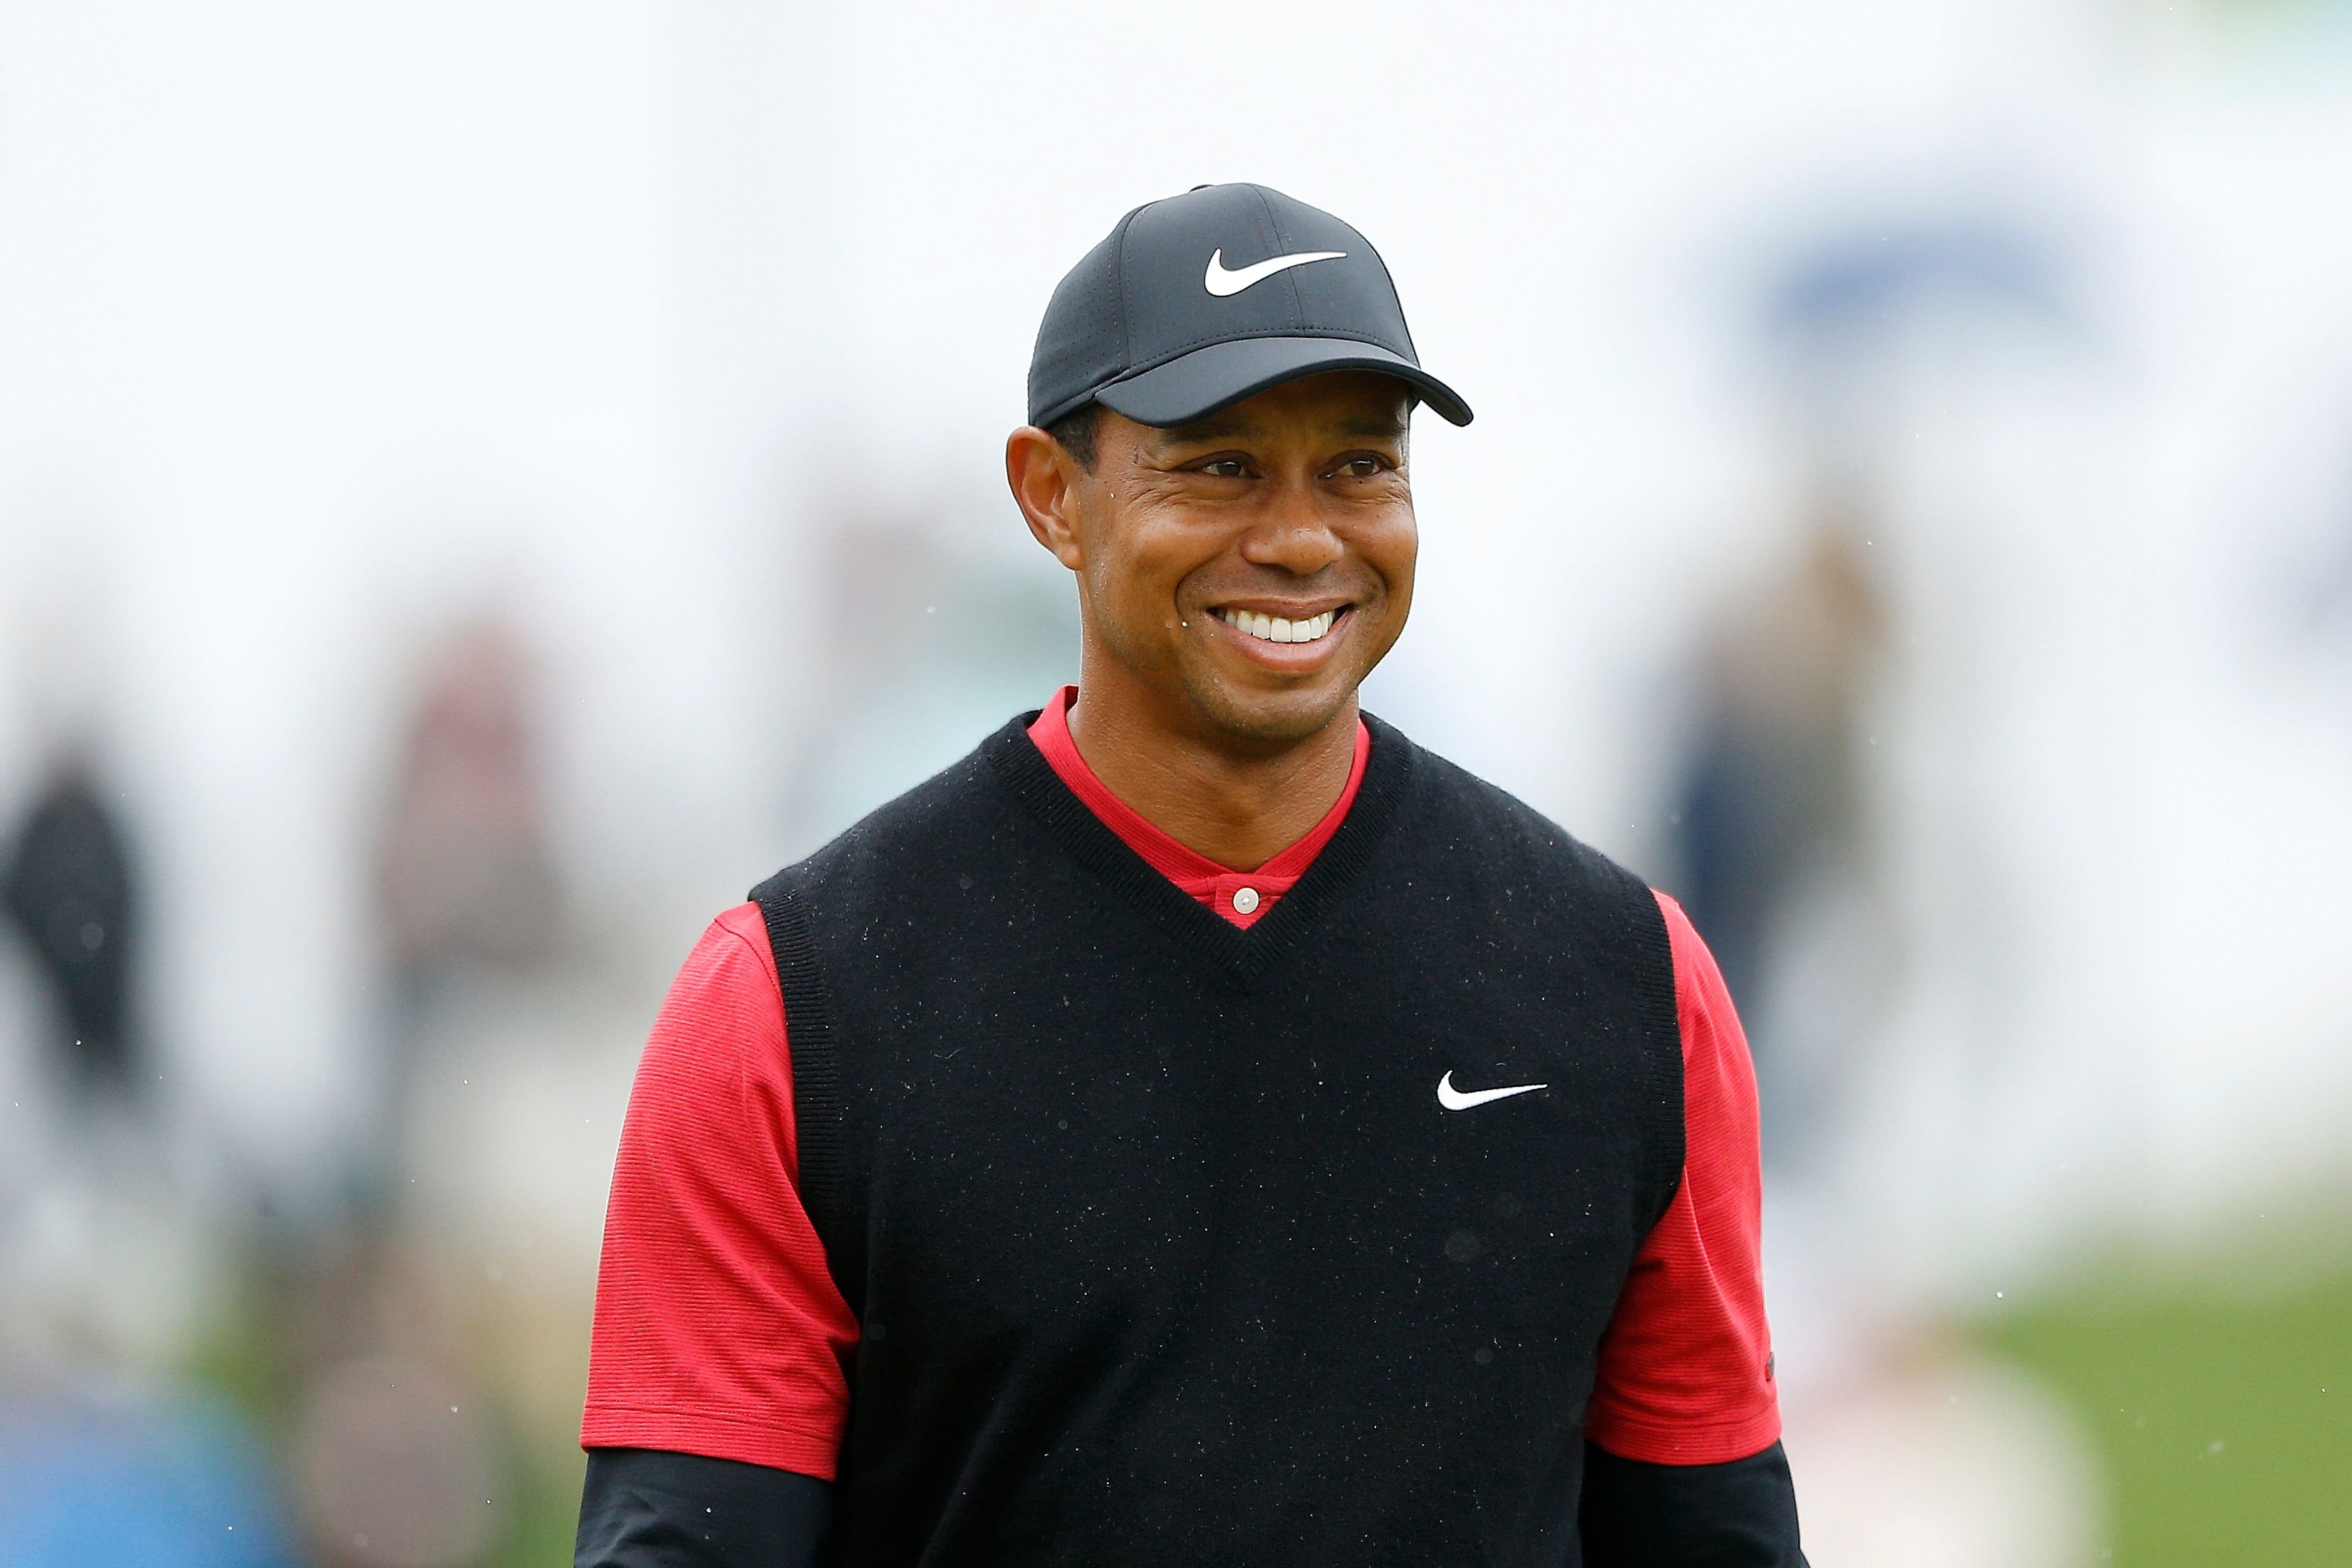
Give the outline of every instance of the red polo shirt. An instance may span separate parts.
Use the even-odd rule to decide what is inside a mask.
[[[745,1461],[832,1479],[849,1404],[846,1368],[859,1334],[799,1199],[790,1048],[773,958],[759,907],[748,901],[719,915],[687,961],[653,1029],[631,1098],[612,1187],[595,1309],[583,1446],[663,1449]],[[1755,1082],[1744,1036],[1716,964],[1678,905],[1657,894],[1670,935],[1685,1068],[1685,1164],[1673,1205],[1642,1247],[1601,1346],[1585,1429],[1592,1441],[1623,1458],[1692,1466],[1742,1458],[1766,1448],[1780,1435],[1759,1271],[1759,1187]],[[1235,925],[1252,925],[1291,889],[1343,822],[1364,775],[1370,737],[1360,723],[1351,773],[1339,801],[1308,835],[1252,872],[1234,872],[1179,844],[1108,791],[1077,752],[1066,720],[1076,689],[1065,687],[1031,726],[1030,736],[1063,782],[1144,860]]]

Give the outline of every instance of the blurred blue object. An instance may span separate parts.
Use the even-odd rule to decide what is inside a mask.
[[[1764,311],[1770,330],[1802,359],[1822,358],[1868,343],[1907,310],[1938,297],[2006,308],[2057,324],[2072,318],[2062,266],[2047,242],[2019,228],[1990,220],[1957,219],[1909,224],[1889,222],[1840,234],[1798,257],[1772,286]]]
[[[294,1563],[263,1464],[243,1423],[223,1407],[182,1398],[106,1400],[81,1394],[0,1404],[0,1518],[8,1521],[0,1540],[0,1566],[17,1568],[290,1568]]]

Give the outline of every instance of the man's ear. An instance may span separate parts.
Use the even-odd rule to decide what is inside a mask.
[[[1025,425],[1008,437],[1005,457],[1008,484],[1034,536],[1067,569],[1081,571],[1084,558],[1079,534],[1080,470],[1076,459],[1046,430]]]

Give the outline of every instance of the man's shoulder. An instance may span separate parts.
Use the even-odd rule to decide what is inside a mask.
[[[1413,826],[1417,836],[1426,836],[1439,852],[1486,860],[1499,870],[1648,900],[1650,896],[1645,881],[1516,795],[1403,736],[1392,727],[1367,715],[1376,747],[1385,742],[1408,748],[1412,760],[1411,805],[1423,819]]]
[[[1015,743],[1028,744],[1024,732],[1028,715],[1013,718],[961,760],[872,811],[819,847],[770,877],[752,890],[754,900],[764,900],[782,890],[871,876],[898,866],[936,868],[947,865],[966,841],[1000,837],[1004,794],[995,780],[1003,752]]]

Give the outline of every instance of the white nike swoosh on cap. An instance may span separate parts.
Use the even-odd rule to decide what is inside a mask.
[[[1344,258],[1348,253],[1335,252],[1297,253],[1275,257],[1237,270],[1228,270],[1222,265],[1222,250],[1220,247],[1209,259],[1204,279],[1205,289],[1213,296],[1224,297],[1236,294],[1285,269],[1321,260]]]
[[[1437,1099],[1445,1110],[1462,1110],[1492,1101],[1549,1088],[1547,1083],[1534,1083],[1475,1091],[1464,1091],[1454,1089],[1449,1069],[1442,1078],[1437,1087]]]

